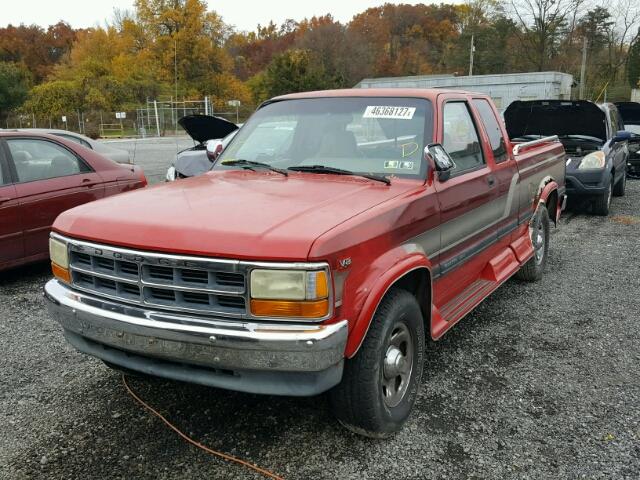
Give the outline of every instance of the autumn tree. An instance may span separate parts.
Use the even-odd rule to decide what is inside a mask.
[[[5,61],[23,64],[29,71],[36,82],[41,82],[52,71],[54,66],[62,60],[70,51],[76,36],[77,31],[64,22],[60,22],[47,28],[47,30],[35,25],[28,26],[22,25],[16,27],[11,25],[0,29],[0,61]]]
[[[160,67],[160,79],[167,83],[173,83],[175,72],[178,73],[179,96],[199,96],[205,93],[220,94],[215,91],[217,83],[214,76],[230,71],[232,64],[231,58],[223,48],[224,42],[230,31],[217,13],[207,11],[207,3],[201,0],[175,0],[168,2],[164,0],[136,0],[135,5],[137,19],[141,27],[150,34],[151,50]]]

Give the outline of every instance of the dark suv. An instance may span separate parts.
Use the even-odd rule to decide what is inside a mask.
[[[626,167],[629,154],[627,141],[631,138],[631,133],[624,131],[624,123],[615,105],[610,103],[598,104],[589,101],[535,100],[535,101],[515,101],[506,109],[504,116],[509,135],[513,141],[526,141],[549,135],[557,135],[564,146],[566,153],[566,186],[569,199],[581,198],[590,201],[593,213],[600,215],[608,215],[612,196],[624,196],[626,181]]]
[[[632,136],[628,142],[629,156],[627,160],[627,176],[634,178],[640,178],[640,103],[636,102],[616,102],[616,106],[624,122],[626,130],[630,132]]]

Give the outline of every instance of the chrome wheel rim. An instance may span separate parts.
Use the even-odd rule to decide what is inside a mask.
[[[414,348],[413,339],[408,327],[403,322],[394,327],[386,348],[385,355],[383,360],[382,377],[382,393],[385,405],[388,407],[395,407],[401,402],[407,392],[410,381],[413,368],[413,358]]]
[[[530,235],[534,251],[536,265],[540,265],[544,259],[545,241],[546,241],[545,236],[544,227],[542,219],[538,216],[536,219],[534,224],[530,226]]]

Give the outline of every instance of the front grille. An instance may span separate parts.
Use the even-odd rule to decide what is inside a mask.
[[[73,284],[79,289],[124,302],[152,306],[163,309],[237,317],[247,314],[246,299],[246,274],[238,262],[223,260],[183,257],[117,249],[87,247],[80,244],[69,243],[70,265]]]

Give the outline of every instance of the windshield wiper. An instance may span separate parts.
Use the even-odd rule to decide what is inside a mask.
[[[300,172],[332,174],[341,175],[350,175],[363,177],[372,180],[381,182],[390,185],[391,181],[387,178],[381,175],[359,173],[347,170],[321,165],[305,165],[301,166],[288,167],[288,170]]]
[[[248,169],[254,170],[254,167],[265,168],[283,175],[288,177],[288,173],[286,170],[274,167],[266,163],[258,162],[242,159],[238,159],[236,160],[229,160],[221,162],[222,165],[227,166],[239,166],[243,168]]]

